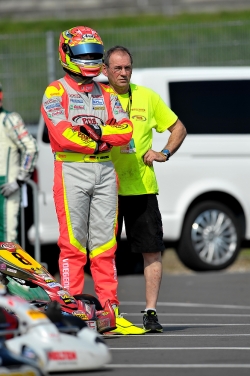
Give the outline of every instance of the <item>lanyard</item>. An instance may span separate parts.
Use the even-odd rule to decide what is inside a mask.
[[[129,86],[128,93],[129,95],[129,99],[126,111],[128,114],[130,119],[130,114],[132,106],[132,93],[130,85]]]

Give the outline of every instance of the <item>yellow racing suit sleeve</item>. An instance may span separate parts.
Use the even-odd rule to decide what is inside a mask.
[[[133,131],[133,127],[132,122],[128,119],[124,118],[118,122],[114,125],[108,125],[102,126],[102,135],[101,140],[108,143],[113,146],[119,146],[124,145],[128,143],[132,137]]]
[[[109,118],[110,119],[112,118],[116,120],[115,125],[106,124],[102,126],[102,133],[101,140],[108,143],[113,146],[119,146],[126,145],[131,140],[133,132],[133,125],[129,118],[129,117],[126,111],[124,111],[116,93],[107,85],[103,84],[100,84]]]

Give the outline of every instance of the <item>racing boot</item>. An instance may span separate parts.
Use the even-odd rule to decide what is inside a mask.
[[[116,329],[116,320],[115,313],[109,300],[107,300],[105,304],[104,309],[99,311],[96,311],[97,321],[97,329],[100,334],[104,334],[102,333],[113,331],[111,330]]]
[[[114,309],[116,320],[116,329],[113,330],[109,332],[109,334],[120,335],[142,335],[146,333],[147,332],[143,329],[136,326],[132,323],[125,319],[120,313],[119,307],[116,306],[112,309]]]

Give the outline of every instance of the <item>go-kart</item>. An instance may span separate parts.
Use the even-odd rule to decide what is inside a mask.
[[[0,281],[7,287],[7,292],[11,295],[16,295],[24,299],[44,312],[48,309],[49,303],[53,301],[57,301],[61,307],[62,314],[75,316],[81,319],[91,328],[96,330],[101,334],[108,332],[116,328],[116,320],[114,312],[108,300],[103,308],[98,299],[90,294],[83,294],[71,296],[69,292],[58,283],[45,267],[32,258],[20,245],[12,242],[0,242]]]
[[[0,337],[0,357],[1,361],[0,370],[0,374],[5,376],[9,375],[28,376],[26,375],[33,376],[45,376],[46,374],[32,361],[22,356],[19,356],[15,354],[7,348],[4,340]],[[5,333],[5,331],[0,330],[0,336]]]
[[[33,376],[45,376],[45,373],[44,373],[35,365],[27,359],[23,358],[25,357],[18,356],[14,354],[8,349],[6,347],[3,341],[1,339],[0,341],[0,358],[2,362],[0,366],[0,375],[9,376],[7,375],[14,376],[28,376],[26,375]]]
[[[43,373],[94,370],[99,369],[111,360],[110,351],[99,333],[91,329],[80,319],[71,315],[66,318],[66,325],[59,304],[55,300],[49,308],[51,314],[56,321],[61,323],[62,327],[67,330],[67,322],[68,318],[73,318],[77,322],[83,323],[81,329],[76,325],[75,335],[73,335],[74,329],[72,322],[68,321],[68,327],[70,334],[60,332],[57,326],[42,312],[37,307],[30,305],[30,303],[19,297],[8,294],[4,285],[0,285],[0,321],[1,325],[5,325],[5,332],[0,333],[5,338],[5,342],[2,348],[5,355],[10,353],[13,354],[12,358],[27,359],[27,364],[36,364],[37,372],[30,375],[39,375],[39,367]]]

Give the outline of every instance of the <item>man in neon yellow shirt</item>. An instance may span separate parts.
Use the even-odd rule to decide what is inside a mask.
[[[162,265],[161,254],[165,248],[163,240],[162,222],[157,200],[158,186],[152,162],[166,162],[179,148],[186,136],[186,129],[175,113],[169,108],[157,93],[148,88],[130,83],[133,60],[129,50],[122,46],[115,46],[107,51],[104,58],[103,74],[108,77],[111,90],[117,93],[122,106],[121,111],[125,110],[129,113],[130,119],[133,123],[133,137],[127,146],[113,147],[111,154],[119,180],[119,206],[118,221],[119,225],[118,236],[121,232],[122,223],[124,218],[127,238],[131,246],[132,252],[142,253],[144,261],[144,273],[146,285],[146,306],[143,317],[143,328],[149,332],[162,332],[163,328],[158,321],[156,308],[162,275]],[[170,131],[171,133],[167,143],[160,152],[152,150],[152,131],[153,127],[158,132]]]

